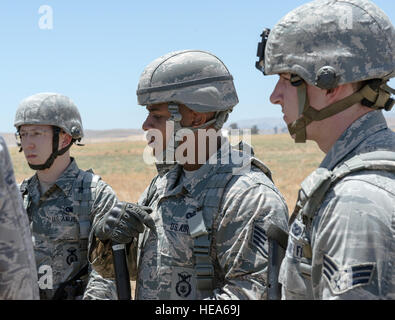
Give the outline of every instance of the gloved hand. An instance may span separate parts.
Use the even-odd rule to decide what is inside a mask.
[[[152,229],[156,226],[153,219],[149,214],[153,211],[148,207],[126,202],[122,202],[118,201],[111,211],[107,213],[98,221],[94,227],[94,230],[96,237],[103,241],[110,239],[111,240],[118,243],[127,243],[131,242],[133,238],[138,236],[138,234],[144,232],[144,225]]]

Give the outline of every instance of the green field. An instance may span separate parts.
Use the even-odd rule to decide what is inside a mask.
[[[81,147],[73,145],[71,155],[75,157],[80,168],[85,169],[91,168],[112,186],[121,201],[137,201],[137,200],[156,173],[155,165],[145,165],[142,156],[146,143],[143,141],[121,141],[119,142],[91,143]],[[272,172],[275,183],[284,196],[291,212],[296,202],[298,189],[303,179],[315,169],[323,159],[324,155],[312,141],[305,144],[295,144],[287,134],[280,135],[260,135],[252,136],[252,143],[256,156],[268,166]],[[31,176],[34,172],[27,166],[23,153],[19,153],[17,147],[11,147],[10,151],[17,181],[21,182],[24,178]]]

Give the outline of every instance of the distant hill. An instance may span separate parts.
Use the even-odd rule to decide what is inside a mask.
[[[113,129],[111,130],[85,130],[85,134],[84,139],[94,139],[113,138],[125,138],[134,135],[143,135],[144,131],[140,129]]]
[[[81,143],[92,143],[113,140],[119,141],[122,140],[143,140],[144,136],[144,131],[140,129],[115,129],[111,130],[85,130],[85,135]]]
[[[289,132],[282,118],[258,118],[254,119],[249,119],[238,121],[232,122],[238,125],[236,126],[241,129],[251,129],[254,125],[258,127],[260,134],[271,134],[285,132]],[[395,131],[395,116],[393,115],[388,116],[384,113],[389,127]],[[231,122],[224,127],[230,128]]]
[[[144,131],[140,129],[114,129],[112,130],[85,130],[85,136],[82,141],[82,143],[89,143],[102,142],[114,140],[118,141],[125,140],[144,140]],[[232,122],[238,125],[236,126],[241,129],[251,129],[254,125],[258,127],[260,134],[270,134],[288,132],[287,128],[282,118],[257,118],[253,119],[248,119]],[[0,133],[4,138],[8,146],[16,146],[14,133]],[[390,128],[395,131],[395,115],[386,116],[387,123]],[[230,128],[231,122],[225,124],[225,128]]]
[[[238,128],[241,129],[250,129],[254,126],[257,126],[258,129],[261,134],[271,134],[276,133],[276,129],[278,133],[283,132],[287,132],[287,128],[282,118],[256,118],[254,119],[249,119],[238,121],[232,123],[236,123]],[[230,128],[231,123],[226,123],[228,124],[224,127]]]
[[[81,142],[84,143],[91,143],[108,141],[113,140],[119,141],[122,140],[142,140],[144,136],[143,130],[139,129],[115,129],[111,130],[85,130],[85,135]],[[0,133],[0,134],[5,140],[8,146],[16,146],[15,137],[13,133]]]

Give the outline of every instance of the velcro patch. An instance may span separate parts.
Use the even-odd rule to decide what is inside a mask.
[[[343,267],[339,267],[334,261],[334,260],[327,255],[324,255],[323,262],[323,276],[327,281],[331,289],[334,294],[341,294],[346,292],[356,287],[370,284],[375,267],[375,263],[366,263],[355,265]]]
[[[268,256],[267,246],[266,244],[268,239],[266,234],[263,228],[255,224],[254,224],[252,236],[252,243],[263,256],[267,258]]]
[[[171,294],[171,300],[196,300],[196,279],[195,270],[190,268],[176,267],[172,268]]]

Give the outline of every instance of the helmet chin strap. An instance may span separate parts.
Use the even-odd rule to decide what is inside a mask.
[[[58,150],[59,140],[60,128],[56,127],[53,127],[53,135],[52,148],[52,152],[51,154],[44,164],[36,165],[31,164],[28,162],[29,167],[34,170],[44,170],[50,168],[53,164],[55,160],[58,156],[62,155],[69,150],[72,144],[73,144],[73,140],[68,146],[60,150]]]
[[[307,93],[307,85],[303,79],[296,75],[291,75],[291,82],[297,89],[299,112],[299,118],[295,121],[287,126],[291,135],[295,135],[295,143],[305,143],[307,139],[306,127],[314,121],[320,121],[328,118],[345,110],[358,103],[376,110],[383,109],[390,111],[395,103],[394,99],[391,98],[391,94],[395,93],[394,89],[390,88],[387,84],[388,80],[375,79],[370,81],[358,91],[351,95],[326,107],[319,111],[310,106],[310,105]]]
[[[188,129],[196,132],[197,130],[206,128],[214,124],[215,129],[220,130],[228,118],[231,110],[217,112],[214,118],[208,121],[202,125],[197,127],[182,127],[181,123],[182,117],[181,113],[179,111],[179,105],[174,103],[168,104],[168,109],[171,115],[168,121],[172,121],[174,125],[174,130],[171,138],[168,143],[165,150],[162,153],[162,157],[161,161],[156,162],[157,171],[162,174],[169,170],[173,166],[178,162],[175,159],[175,154],[176,150],[181,143],[182,138],[179,134],[182,129]]]

